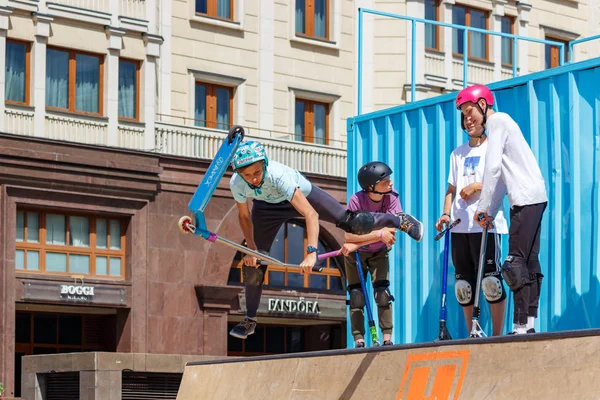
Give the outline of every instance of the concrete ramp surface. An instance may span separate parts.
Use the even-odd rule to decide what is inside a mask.
[[[507,336],[495,338],[471,339],[409,345],[399,345],[383,348],[353,349],[187,363],[177,400],[231,399],[236,400],[325,400],[368,399],[384,400],[461,399],[540,399],[600,399],[600,330],[586,330],[519,336]]]

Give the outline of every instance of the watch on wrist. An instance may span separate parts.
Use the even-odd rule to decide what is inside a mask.
[[[312,246],[308,246],[307,249],[307,253],[317,253],[318,251],[318,249]]]
[[[445,212],[441,215],[444,216],[445,215],[449,217],[450,219],[451,217],[452,216],[448,213],[445,213]]]

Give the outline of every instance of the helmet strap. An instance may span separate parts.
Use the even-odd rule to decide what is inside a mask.
[[[392,190],[390,190],[386,192],[381,192],[374,190],[374,186],[373,186],[366,192],[376,193],[374,194],[384,195],[392,193]]]

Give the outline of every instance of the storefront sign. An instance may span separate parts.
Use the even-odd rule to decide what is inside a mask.
[[[269,316],[295,318],[326,320],[345,320],[347,315],[347,307],[344,301],[331,299],[311,298],[307,296],[299,297],[292,295],[288,297],[284,295],[275,297],[263,294],[257,313],[260,316]],[[240,307],[240,312],[243,313],[247,312],[245,295],[241,293],[238,296]]]
[[[23,296],[23,300],[86,304],[97,304],[123,306],[127,306],[127,288],[115,285],[101,285],[67,284],[58,282],[54,282],[31,280],[23,280],[24,287]]]
[[[60,286],[60,290],[61,298],[69,300],[76,300],[89,301],[94,295],[94,286],[84,286],[68,285],[64,284]]]
[[[268,311],[271,312],[296,313],[310,314],[314,314],[318,315],[320,312],[318,301],[305,300],[304,297],[300,297],[299,300],[294,299],[290,299],[268,298]]]

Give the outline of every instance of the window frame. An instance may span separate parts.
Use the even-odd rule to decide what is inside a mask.
[[[503,32],[506,33],[515,34],[515,29],[516,17],[508,15],[505,15],[501,17],[501,29],[502,27],[502,20],[506,19],[510,20],[510,32]],[[502,66],[511,68],[513,66],[514,60],[512,60],[513,56],[512,48],[513,42],[516,39],[512,38],[508,38],[511,40],[510,46],[511,45],[510,53],[511,63],[506,63],[502,61],[502,44],[501,47],[501,64]]]
[[[229,114],[228,129],[233,126],[234,104],[234,87],[211,83],[196,79],[194,82],[194,104],[192,117],[194,121],[194,126],[201,128],[209,128],[216,129],[217,121],[216,122],[217,109],[216,105],[217,97],[216,93],[218,89],[225,89],[229,90],[230,97],[229,100]],[[195,119],[196,106],[195,102],[197,86],[202,85],[206,87],[206,118],[204,127],[195,125],[196,121],[200,121]]]
[[[329,146],[330,140],[330,129],[329,125],[331,108],[332,105],[329,103],[307,99],[302,97],[295,97],[294,102],[294,128],[295,130],[296,121],[295,108],[297,103],[300,102],[304,103],[304,128],[305,132],[310,130],[306,127],[310,126],[312,129],[312,133],[310,136],[305,133],[303,141],[298,139],[299,135],[294,132],[293,135],[295,140],[305,143],[311,143],[315,144],[314,127],[314,104],[323,105],[326,107],[324,145]]]
[[[10,42],[18,44],[23,44],[26,46],[25,59],[25,102],[20,102],[6,99],[6,91],[4,100],[6,104],[20,105],[29,106],[31,101],[30,89],[31,79],[31,53],[32,43],[24,40],[14,39],[10,38],[6,38],[6,43]],[[4,83],[6,86],[6,77]],[[7,73],[4,70],[3,73]],[[5,56],[6,58],[6,51]]]
[[[268,265],[268,272],[284,272],[284,279],[283,288],[288,289],[307,291],[324,291],[329,294],[332,289],[331,278],[340,278],[343,287],[344,286],[343,275],[340,268],[332,258],[327,258],[321,272],[314,271],[310,274],[302,276],[304,280],[302,288],[288,286],[288,273],[300,274],[299,269],[294,267],[286,267],[278,265]],[[284,258],[283,262],[288,264],[288,231],[287,224],[292,223],[302,227],[304,232],[303,243],[303,257],[307,256],[306,250],[308,246],[307,230],[305,224],[298,220],[293,219],[287,221],[282,225],[284,228],[283,242]],[[327,277],[327,286],[324,290],[310,287],[310,275],[321,275]],[[241,270],[243,265],[241,258],[237,261],[235,258],[230,269],[240,269],[240,281],[235,283],[231,282],[228,284],[244,284],[244,277]],[[264,286],[268,289],[270,285],[269,281],[270,277],[269,273],[265,274]],[[318,239],[324,246],[326,243],[322,238]],[[271,288],[281,288],[281,286],[271,286]],[[237,255],[241,254],[239,251]]]
[[[460,4],[454,4],[452,10],[454,14],[455,8],[461,8],[465,10],[465,26],[471,27],[471,11],[476,11],[484,13],[486,17],[485,19],[486,25],[484,29],[489,31],[490,19],[490,11]],[[488,62],[490,62],[490,57],[489,34],[484,34],[485,40],[485,58],[471,56],[471,46],[472,42],[471,37],[472,31],[468,31],[468,41],[467,58],[470,60]],[[453,57],[463,57],[463,54],[456,52],[452,49]],[[463,31],[460,29],[456,29],[458,35],[463,35]],[[464,42],[463,44],[463,52],[464,50]]]
[[[560,57],[559,52],[559,47],[545,43],[544,48],[544,70],[560,67],[560,63],[559,61]],[[549,40],[564,43],[566,51],[565,52],[565,57],[564,61],[566,64],[569,60],[568,44],[570,40],[546,34],[544,37],[545,40]],[[546,52],[549,48],[550,50],[550,67],[546,66],[546,59],[548,56]],[[556,65],[553,66],[553,62],[554,58],[556,61]]]
[[[441,52],[440,33],[440,26],[436,25],[433,25],[434,29],[434,34],[436,46],[435,48],[425,46],[425,51],[434,51]],[[435,13],[435,21],[440,21],[441,15],[440,17],[441,1],[439,0],[425,0],[426,2],[430,1],[434,3]],[[426,3],[425,6],[426,8]]]
[[[24,250],[24,269],[18,269],[15,261],[15,272],[40,275],[65,276],[82,275],[86,278],[122,281],[126,279],[126,243],[126,219],[122,217],[81,212],[28,207],[26,208],[18,208],[17,212],[25,212],[24,223],[23,241],[15,241],[15,251]],[[119,220],[121,233],[120,250],[110,250],[110,229],[107,230],[107,238],[108,248],[102,249],[96,248],[96,225],[97,219],[114,220]],[[46,214],[57,214],[66,216],[65,229],[65,245],[47,245],[46,240]],[[89,218],[89,247],[69,246],[70,232],[70,216]],[[110,275],[110,264],[108,264],[108,275],[96,275],[96,256],[121,257],[121,272],[120,276]],[[54,271],[46,272],[46,255],[48,251],[55,253],[65,254],[67,258],[66,267],[67,271],[63,272]],[[89,269],[91,271],[87,274],[69,271],[69,258],[70,254],[86,255],[90,257]],[[38,227],[39,243],[27,243],[28,227],[28,221],[27,212],[37,212],[40,218]],[[39,252],[39,270],[27,270],[27,254],[30,250]]]
[[[326,19],[325,24],[325,36],[316,36],[314,33],[315,2],[317,0],[305,0],[305,10],[306,10],[304,18],[305,28],[305,33],[299,32],[297,30],[297,26],[294,27],[295,36],[310,39],[329,41],[331,36],[330,31],[330,24],[331,0],[325,0],[325,15]],[[294,8],[294,26],[296,22],[296,2],[299,0],[294,0],[293,6]]]
[[[230,18],[222,17],[217,15],[218,0],[206,0],[207,4],[207,12],[205,13],[199,12],[197,9],[197,4],[194,4],[194,11],[197,16],[207,17],[225,21],[234,21],[235,15],[235,0],[230,0]]]
[[[136,86],[135,103],[136,101],[135,108],[135,112],[136,118],[130,118],[118,116],[118,121],[136,122],[140,122],[140,105],[141,89],[140,85],[141,71],[141,61],[139,60],[131,59],[127,58],[119,57],[119,63],[120,63],[122,61],[132,63],[136,65]],[[121,70],[119,64],[119,72]]]
[[[52,46],[48,45],[46,49],[46,58],[48,54],[47,50],[50,49],[65,52],[69,54],[69,63],[68,104],[68,108],[63,108],[45,105],[46,110],[66,112],[82,115],[103,116],[104,114],[104,106],[103,102],[104,96],[104,65],[106,57],[102,54],[95,53],[77,50],[56,46]],[[76,103],[76,55],[78,54],[96,57],[99,59],[99,79],[98,83],[99,87],[98,102],[98,113],[77,110],[75,109]],[[47,79],[47,70],[46,68],[44,79]]]

